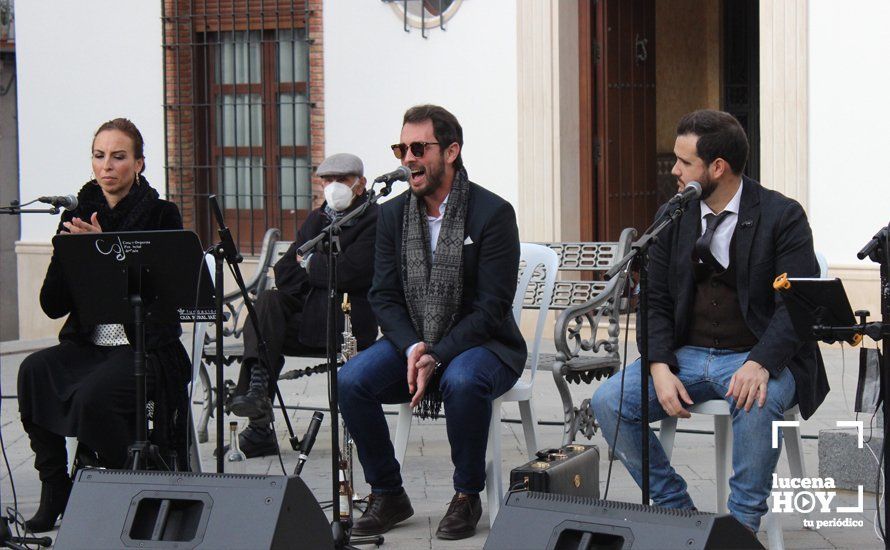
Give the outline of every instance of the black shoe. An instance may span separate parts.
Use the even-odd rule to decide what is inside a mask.
[[[265,423],[271,422],[273,415],[271,402],[264,392],[256,392],[250,389],[246,394],[233,397],[229,407],[229,411],[236,416],[249,418],[253,420],[263,421]]]
[[[278,444],[276,434],[270,425],[260,426],[250,423],[239,435],[239,445],[241,450],[247,458],[260,457],[278,454]]]
[[[269,426],[258,426],[251,423],[239,434],[239,448],[244,453],[246,458],[253,458],[274,455],[278,453],[278,447],[277,438],[273,429]],[[223,454],[227,453],[229,449],[229,445],[227,444],[222,447]],[[214,448],[213,457],[217,457],[217,450]]]
[[[482,511],[480,498],[478,494],[467,494],[456,492],[445,515],[440,522],[436,534],[437,539],[456,540],[470,537],[475,534],[476,526],[481,516]]]
[[[53,529],[57,520],[65,511],[73,483],[67,475],[61,479],[42,483],[40,503],[37,511],[33,517],[25,522],[26,529],[34,533],[39,533],[49,531]]]
[[[269,370],[259,362],[250,361],[250,381],[246,393],[234,397],[229,405],[229,411],[238,416],[250,418],[255,421],[262,419],[261,424],[268,424],[272,418],[271,411],[272,409],[267,390],[269,386],[270,378]]]
[[[387,494],[370,494],[367,508],[360,518],[355,521],[350,533],[355,536],[371,536],[385,533],[398,523],[411,517],[414,512],[407,494],[403,492],[397,495]]]

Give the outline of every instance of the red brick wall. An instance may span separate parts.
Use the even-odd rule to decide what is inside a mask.
[[[276,29],[308,26],[309,48],[309,95],[313,105],[310,109],[311,161],[313,169],[324,159],[324,91],[323,68],[323,0],[271,0],[247,2],[243,0],[221,3],[216,0],[164,0],[163,12],[164,34],[166,156],[165,163],[168,198],[180,207],[185,227],[196,230],[200,236],[210,236],[213,228],[203,197],[209,193],[210,169],[205,146],[199,147],[194,134],[207,126],[204,117],[210,116],[209,106],[198,103],[208,96],[205,92],[199,93],[205,78],[202,67],[205,46],[197,43],[206,31]],[[321,182],[312,172],[313,203],[317,206],[322,201]],[[197,136],[205,141],[214,137]]]
[[[310,80],[309,85],[311,101],[315,104],[310,111],[311,157],[313,168],[318,166],[323,160],[325,155],[324,124],[324,71],[323,48],[323,19],[322,14],[323,0],[309,0],[309,8],[311,12],[308,21],[308,36],[312,41],[309,52]],[[313,205],[317,208],[323,201],[323,193],[321,187],[321,180],[315,175],[313,170],[312,182],[313,194]]]

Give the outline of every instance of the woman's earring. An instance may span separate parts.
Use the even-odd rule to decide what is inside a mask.
[[[139,173],[137,171],[134,176],[134,183],[135,185],[139,185],[140,183]]]

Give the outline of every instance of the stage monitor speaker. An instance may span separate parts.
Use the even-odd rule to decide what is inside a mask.
[[[693,511],[682,511],[574,496],[533,492],[512,492],[501,508],[484,547],[488,550],[531,548],[545,550],[610,550],[683,548],[687,550],[700,549],[764,549],[756,537],[733,517]]]
[[[330,524],[315,498],[300,478],[283,476],[85,469],[77,475],[56,541],[55,549],[87,549],[91,550],[128,548],[151,549],[292,549],[297,548],[334,549]]]

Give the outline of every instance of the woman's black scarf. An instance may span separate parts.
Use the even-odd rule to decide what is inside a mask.
[[[105,196],[96,180],[89,181],[81,188],[77,195],[78,205],[71,217],[79,217],[88,223],[93,213],[98,213],[98,220],[104,232],[114,232],[144,230],[149,220],[154,203],[159,199],[159,194],[148,182],[141,174],[126,196],[113,208],[109,206]]]

